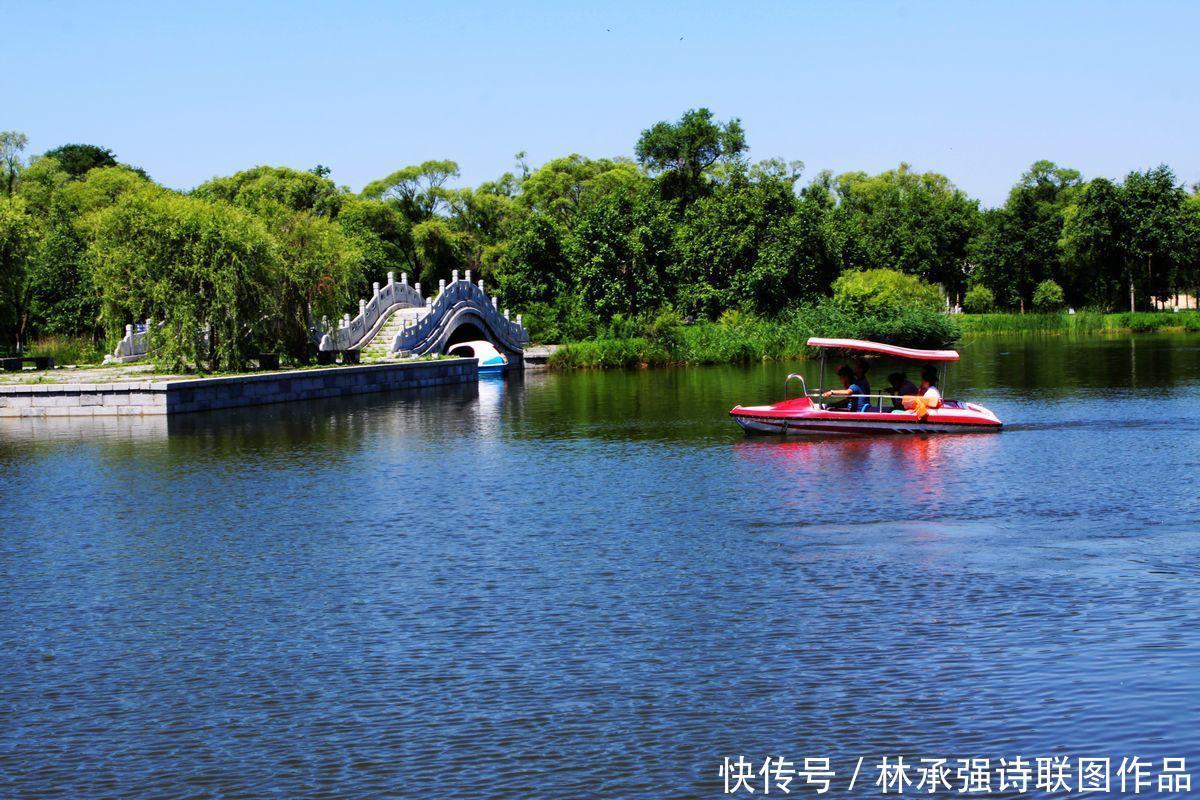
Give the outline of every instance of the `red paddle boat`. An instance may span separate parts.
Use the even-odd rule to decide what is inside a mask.
[[[940,398],[929,400],[918,395],[901,397],[889,394],[850,395],[850,403],[857,399],[867,410],[855,411],[838,409],[833,402],[821,402],[830,396],[823,391],[825,356],[828,349],[885,356],[895,359],[925,363],[953,362],[960,358],[954,350],[920,350],[861,340],[819,338],[813,337],[806,344],[821,349],[821,391],[808,392],[803,375],[791,374],[784,380],[785,399],[788,385],[793,379],[801,383],[802,395],[770,405],[733,407],[730,414],[747,433],[826,435],[866,435],[920,433],[998,432],[1003,425],[993,412],[977,404]],[[843,394],[833,399],[846,403],[847,395]]]

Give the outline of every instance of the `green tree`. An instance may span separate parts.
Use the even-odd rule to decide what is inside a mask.
[[[306,356],[310,337],[308,332],[322,316],[337,317],[351,304],[353,292],[365,288],[363,251],[335,220],[347,198],[329,178],[311,172],[279,167],[258,167],[224,178],[216,178],[198,187],[193,194],[198,198],[240,206],[251,212],[264,223],[277,245],[278,266],[277,281],[273,288],[279,314],[271,321],[275,328],[271,337],[282,350],[298,360]]]
[[[0,201],[0,329],[3,333],[5,343],[11,343],[18,351],[22,348],[28,315],[27,300],[27,261],[34,242],[34,221],[26,212],[24,200],[16,197],[2,197]]]
[[[1004,208],[986,213],[979,237],[972,243],[971,256],[975,268],[974,281],[988,287],[1004,305],[1024,308],[1030,301],[1037,285],[1046,279],[1055,279],[1069,288],[1073,302],[1078,303],[1086,288],[1062,268],[1060,240],[1062,235],[1066,210],[1081,190],[1080,174],[1074,170],[1060,167],[1049,161],[1042,160],[1034,163],[1010,192]]]
[[[55,159],[71,178],[78,179],[83,177],[92,169],[99,167],[113,167],[118,165],[117,159],[110,149],[88,144],[67,144],[48,151],[43,156]]]
[[[35,220],[36,237],[28,259],[27,282],[28,315],[30,327],[34,332],[97,338],[102,334],[99,324],[99,294],[93,283],[91,265],[87,255],[87,243],[91,234],[91,222],[96,212],[110,206],[127,193],[155,189],[151,183],[134,171],[124,166],[91,169],[82,180],[72,180],[54,158],[38,158],[24,173],[19,190]]]
[[[116,204],[99,212],[89,248],[96,267],[96,284],[101,292],[103,321],[115,336],[129,320],[150,318],[157,323],[150,328],[156,361],[166,369],[239,370],[261,349],[273,349],[281,344],[267,335],[277,327],[269,323],[280,315],[274,278],[280,271],[277,246],[262,223],[246,212],[223,202],[212,202],[162,191],[146,190],[125,195]]]
[[[832,221],[837,229],[835,239],[839,242],[844,268],[894,268],[929,281],[941,284],[953,298],[965,287],[968,244],[978,225],[978,202],[967,197],[944,176],[936,173],[916,173],[905,163],[898,168],[873,177],[862,173],[847,173],[838,177],[833,187],[837,201]]]
[[[446,185],[449,180],[458,178],[460,174],[457,163],[449,160],[438,161],[433,160],[417,165],[405,167],[366,185],[361,193],[363,198],[383,200],[393,203],[404,216],[415,225],[449,209],[452,192]]]
[[[29,212],[36,217],[43,217],[48,214],[53,199],[68,182],[70,178],[55,160],[36,156],[20,173],[20,179],[15,192],[25,200]]]
[[[449,278],[453,269],[468,262],[471,255],[472,243],[468,235],[460,231],[447,218],[436,216],[414,225],[412,229],[413,257],[418,276],[423,283],[425,294],[431,294],[440,280]]]
[[[272,215],[281,207],[289,211],[306,212],[319,217],[336,218],[347,196],[329,178],[311,171],[301,171],[285,167],[258,166],[227,177],[214,178],[197,187],[192,194],[210,200],[221,200],[266,215]]]
[[[1064,293],[1062,287],[1050,278],[1038,283],[1033,296],[1033,307],[1040,312],[1051,312],[1061,310],[1065,303]]]
[[[536,341],[560,341],[565,323],[564,315],[572,309],[564,299],[577,292],[564,250],[565,232],[562,225],[549,213],[535,212],[522,218],[513,228],[508,246],[499,261],[494,277],[499,295],[507,306],[524,311],[526,328]]]
[[[86,257],[87,244],[83,227],[68,199],[60,198],[54,202],[48,216],[41,221],[40,230],[30,256],[27,276],[29,315],[32,326],[39,332],[61,335],[99,337],[99,295],[92,283],[91,269]]]
[[[879,317],[896,317],[913,310],[938,311],[945,307],[945,300],[938,287],[925,282],[915,276],[888,269],[873,269],[862,271],[846,271],[832,285],[834,303],[843,310],[853,315]]]
[[[1079,280],[1091,287],[1090,299],[1112,307],[1117,305],[1125,291],[1130,310],[1149,307],[1151,298],[1166,296],[1178,287],[1192,282],[1198,249],[1195,219],[1190,212],[1186,193],[1169,168],[1163,165],[1144,172],[1131,172],[1119,186],[1102,177],[1091,181],[1067,213],[1062,239],[1064,261]]]
[[[735,118],[724,123],[715,122],[710,109],[701,108],[686,111],[678,122],[661,121],[643,131],[635,147],[637,160],[661,183],[664,198],[677,200],[686,205],[707,192],[706,174],[715,164],[735,162],[747,149],[745,134],[739,119]]]
[[[1193,184],[1193,192],[1185,202],[1183,211],[1185,250],[1185,258],[1179,269],[1177,280],[1178,286],[1190,290],[1194,297],[1200,298],[1200,184]]]
[[[110,206],[129,193],[153,190],[159,188],[136,171],[123,165],[113,167],[96,168],[88,172],[84,179],[63,184],[62,191],[78,216],[83,217],[96,211]]]
[[[612,191],[636,191],[646,179],[634,163],[620,159],[591,159],[575,154],[546,163],[521,181],[518,201],[521,206],[531,211],[550,215],[559,222],[566,220],[594,198]]]
[[[1186,193],[1171,169],[1164,164],[1144,172],[1131,172],[1126,178],[1122,187],[1123,205],[1128,222],[1129,237],[1127,255],[1129,266],[1131,311],[1136,305],[1136,295],[1142,296],[1147,307],[1151,298],[1166,298],[1178,285],[1178,278],[1193,262],[1191,219],[1187,216]]]
[[[0,135],[0,167],[4,169],[3,177],[6,196],[11,196],[15,189],[17,177],[22,167],[22,159],[21,155],[28,143],[26,134],[15,131],[2,131]]]
[[[986,313],[992,311],[995,305],[995,298],[993,292],[984,285],[977,285],[972,287],[965,293],[962,304],[964,310],[969,313]]]
[[[583,301],[605,320],[619,313],[631,317],[659,307],[665,299],[664,274],[671,248],[672,223],[668,207],[651,194],[644,192],[637,195],[612,194],[599,199],[576,218],[567,239],[566,252],[577,279]]]
[[[361,198],[386,202],[402,215],[412,230],[405,249],[407,265],[414,274],[427,284],[449,275],[451,269],[469,256],[471,247],[447,221],[456,192],[445,184],[460,176],[457,162],[429,160],[419,165],[405,167],[367,185],[360,194]]]
[[[514,229],[510,245],[503,258],[496,275],[499,291],[508,305],[521,308],[538,303],[550,303],[559,294],[573,290],[572,279],[564,252],[565,233],[560,223],[551,214],[535,212],[527,217]]]
[[[364,280],[355,293],[359,295],[365,294],[369,281],[390,271],[400,271],[413,268],[407,254],[413,251],[412,224],[394,207],[382,201],[351,197],[344,200],[337,220],[343,231],[356,245],[362,254]],[[419,275],[413,273],[412,280],[419,280]]]
[[[826,209],[812,197],[798,198],[793,187],[799,174],[774,162],[751,169],[734,168],[702,198],[690,204],[675,234],[676,259],[670,274],[677,306],[686,313],[715,318],[727,309],[740,308],[771,314],[824,291],[836,272],[837,263],[830,250],[823,224]]]
[[[273,338],[284,352],[299,360],[307,358],[311,335],[317,319],[324,317],[336,318],[352,303],[352,291],[361,286],[363,257],[361,251],[334,221],[305,212],[292,212],[263,219],[278,245],[278,277],[273,288],[278,310]]]
[[[459,262],[480,275],[491,276],[500,260],[505,249],[508,230],[517,212],[516,198],[520,184],[512,174],[506,172],[499,180],[486,182],[474,189],[462,189],[453,193],[450,202],[450,217],[453,228],[465,237],[463,241],[466,251],[465,261]]]
[[[1065,210],[1063,234],[1061,240],[1063,261],[1074,283],[1087,284],[1089,289],[1081,296],[1085,302],[1112,308],[1119,299],[1122,286],[1127,285],[1126,252],[1125,243],[1128,237],[1120,187],[1106,178],[1096,178],[1087,183],[1074,203]]]

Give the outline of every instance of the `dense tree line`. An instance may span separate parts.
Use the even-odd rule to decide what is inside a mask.
[[[309,330],[323,316],[338,317],[390,269],[431,286],[457,268],[469,268],[489,281],[541,340],[588,338],[618,319],[645,318],[667,309],[683,318],[714,319],[730,311],[771,316],[831,294],[836,279],[847,271],[895,270],[941,287],[948,300],[976,310],[1072,307],[1148,307],[1153,299],[1200,285],[1200,200],[1164,165],[1119,180],[1084,179],[1078,172],[1040,160],[1020,179],[1002,207],[984,210],[942,174],[916,172],[905,164],[879,175],[821,173],[804,183],[800,162],[748,162],[746,134],[737,120],[721,122],[701,108],[643,130],[632,159],[565,156],[531,170],[520,154],[514,171],[474,188],[459,188],[455,161],[431,161],[399,169],[354,193],[330,180],[328,168],[255,167],[181,193],[160,186],[102,146],[69,144],[27,159],[23,134],[0,133],[0,333],[7,348],[46,334],[111,338],[130,320],[156,319],[165,351],[174,362],[234,369],[255,351],[271,350],[303,360],[310,346]]]

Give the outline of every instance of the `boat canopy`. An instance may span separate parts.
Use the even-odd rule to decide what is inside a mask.
[[[807,340],[808,346],[823,348],[831,348],[874,353],[891,356],[897,358],[925,361],[955,361],[959,360],[959,354],[953,350],[921,350],[861,340],[812,337]]]

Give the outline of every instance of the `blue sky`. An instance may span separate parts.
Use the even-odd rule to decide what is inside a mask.
[[[1168,162],[1188,184],[1200,180],[1200,101],[1195,36],[1200,27],[1200,3],[851,2],[823,3],[453,3],[323,2],[74,3],[6,1],[1,128],[25,131],[34,154],[73,141],[105,145],[167,185],[180,189],[257,164],[329,165],[334,179],[355,189],[402,166],[432,158],[457,160],[468,185],[512,169],[514,152],[525,150],[532,165],[575,151],[592,156],[630,155],[641,129],[693,107],[709,106],[719,118],[741,117],[755,158],[803,159],[808,178],[821,169],[882,171],[905,159],[919,169],[941,171],[987,205],[1000,203],[1019,174],[1035,160],[1046,157],[1095,177]]]

